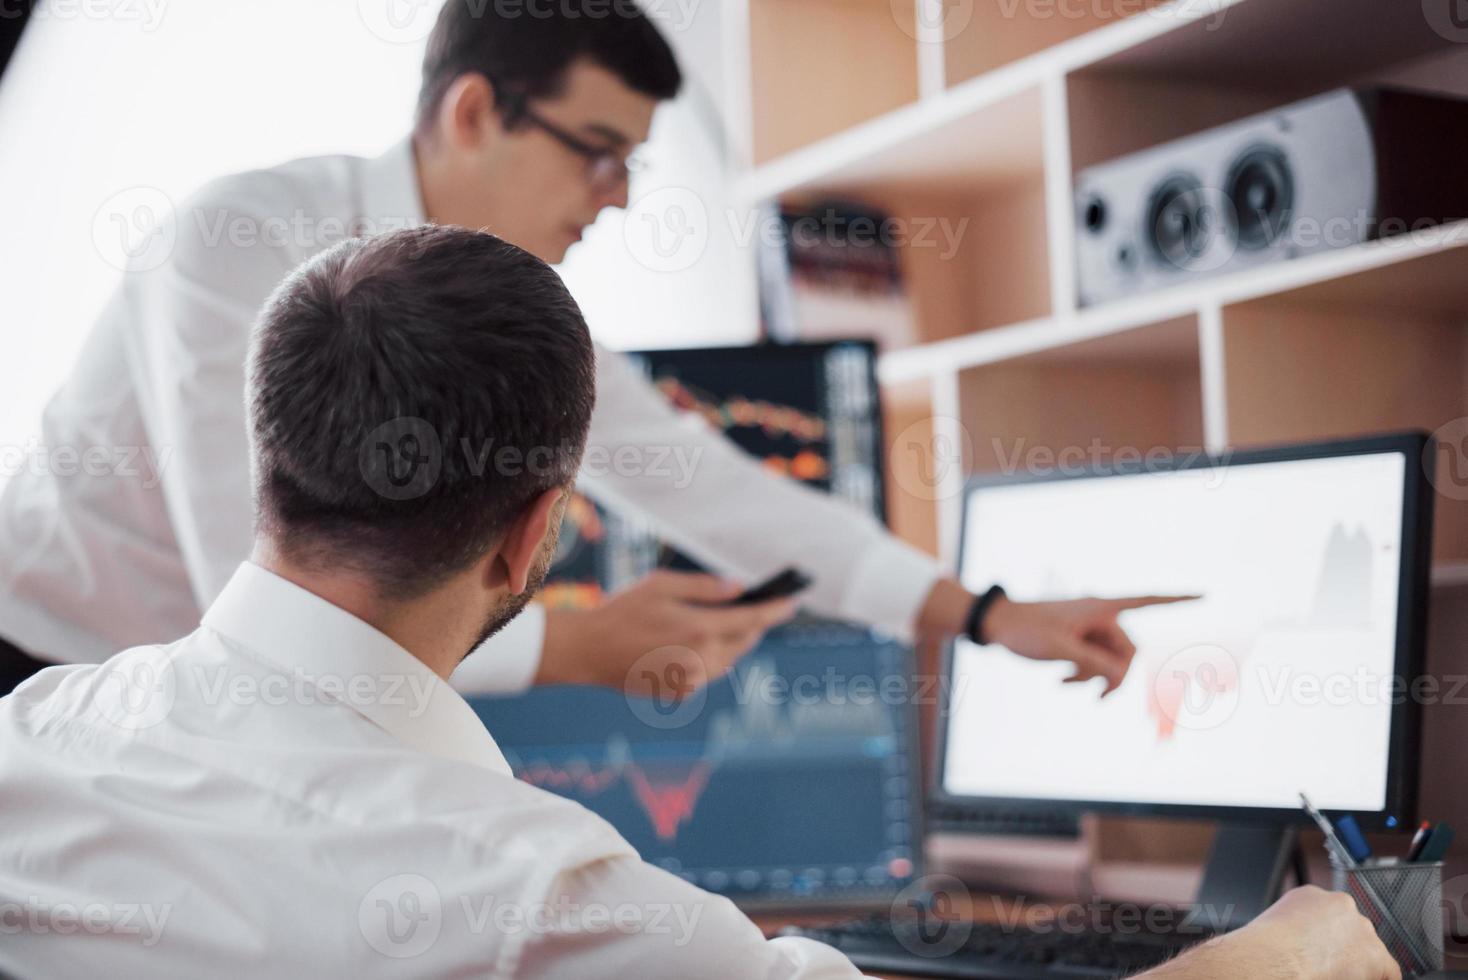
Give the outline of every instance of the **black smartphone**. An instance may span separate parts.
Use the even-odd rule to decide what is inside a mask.
[[[813,579],[794,567],[788,567],[766,580],[746,590],[726,604],[732,606],[750,605],[795,595],[805,590],[813,583]]]

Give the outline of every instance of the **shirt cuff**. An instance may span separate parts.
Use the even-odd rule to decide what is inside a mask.
[[[938,562],[927,554],[893,537],[883,535],[866,549],[851,575],[841,603],[841,611],[844,618],[867,623],[892,635],[903,642],[912,642],[915,632],[916,618],[936,582],[943,574]]]
[[[540,664],[546,624],[546,611],[540,603],[531,603],[514,619],[493,636],[473,650],[452,674],[451,683],[463,695],[497,695],[523,693],[531,686]]]

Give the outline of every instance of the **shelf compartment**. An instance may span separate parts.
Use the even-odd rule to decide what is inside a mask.
[[[1225,307],[1222,312],[1226,414],[1229,444],[1240,446],[1332,439],[1405,429],[1436,430],[1468,415],[1468,282],[1462,281],[1462,252],[1444,252]],[[1456,487],[1436,497],[1433,559],[1440,563],[1468,560],[1468,503]]]
[[[997,185],[1038,173],[1043,155],[1039,89],[998,84],[988,87],[977,100],[939,99],[908,106],[765,164],[736,183],[735,198],[751,204],[792,193],[808,192],[814,189],[848,191],[874,187],[979,188]]]
[[[758,164],[917,100],[918,79],[915,9],[887,0],[749,0],[750,63],[754,159]]]
[[[1130,18],[1146,15],[1157,16],[1158,9],[1168,5],[1162,0],[1119,0],[1107,3],[1079,0],[982,0],[976,3],[945,4],[945,15],[934,27],[943,38],[946,83],[957,84]]]
[[[1200,359],[1196,318],[1180,317],[1132,331],[966,370],[959,376],[961,416],[967,435],[969,472],[1004,473],[1050,465],[1067,458],[1103,464],[1124,454],[1201,449],[1203,442]]]

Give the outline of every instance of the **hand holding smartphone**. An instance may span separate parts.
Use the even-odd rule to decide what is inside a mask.
[[[737,606],[752,605],[795,595],[807,589],[814,582],[809,576],[794,567],[787,567],[764,581],[746,590],[727,602],[727,606]]]

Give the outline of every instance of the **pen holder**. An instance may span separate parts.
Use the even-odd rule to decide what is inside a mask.
[[[1344,868],[1333,860],[1333,888],[1351,895],[1363,915],[1373,924],[1380,939],[1398,962],[1404,977],[1414,977],[1430,971],[1443,969],[1444,957],[1442,913],[1442,862],[1371,864],[1354,869]],[[1409,948],[1415,948],[1419,958],[1414,958]]]

